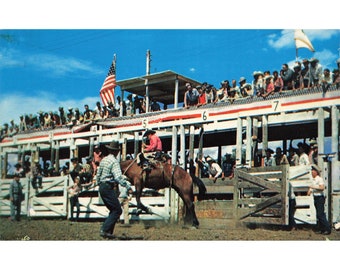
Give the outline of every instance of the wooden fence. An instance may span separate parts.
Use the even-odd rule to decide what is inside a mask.
[[[70,207],[67,187],[73,182],[68,178],[71,176],[60,176],[56,177],[43,177],[43,187],[36,192],[31,185],[31,179],[27,178],[21,178],[20,182],[22,183],[25,196],[22,206],[21,214],[30,218],[38,217],[41,218],[49,218],[53,217],[70,218]],[[144,204],[152,210],[153,214],[143,214],[137,215],[136,202],[134,197],[128,202],[129,220],[168,220],[170,217],[170,211],[169,198],[170,194],[169,189],[165,189],[158,192],[148,189],[144,189],[141,200]],[[103,203],[99,195],[98,187],[96,185],[83,190],[79,195],[80,211],[80,219],[106,218],[109,212]],[[10,216],[10,210],[9,189],[12,179],[0,179],[0,216]],[[120,218],[124,220],[124,212]]]

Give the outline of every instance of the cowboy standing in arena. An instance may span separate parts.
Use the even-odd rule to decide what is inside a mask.
[[[115,184],[119,184],[127,189],[129,194],[133,193],[129,182],[127,182],[122,174],[119,163],[117,159],[120,149],[119,142],[113,141],[110,145],[106,146],[108,150],[108,155],[103,158],[98,169],[97,174],[97,179],[99,186],[99,193],[105,205],[109,210],[109,215],[101,227],[100,236],[104,238],[113,239],[116,237],[113,234],[114,229],[115,225],[119,218],[122,213],[122,209],[115,190],[114,187]]]

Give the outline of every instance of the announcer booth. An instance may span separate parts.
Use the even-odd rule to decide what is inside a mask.
[[[138,96],[145,96],[147,103],[146,109],[150,107],[148,105],[150,100],[154,100],[163,104],[167,106],[173,105],[174,110],[178,108],[180,103],[184,102],[184,95],[186,91],[185,83],[190,82],[194,87],[201,84],[200,82],[184,76],[170,70],[162,72],[124,80],[117,81],[117,85],[120,86],[121,90],[122,99],[124,99],[125,91],[134,94]]]

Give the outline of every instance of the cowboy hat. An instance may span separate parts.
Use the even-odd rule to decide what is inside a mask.
[[[315,164],[312,164],[311,166],[311,170],[314,170],[318,172],[319,175],[321,173],[321,169]]]
[[[206,161],[207,163],[212,162],[214,162],[214,158],[213,160],[209,155],[206,159]]]
[[[143,137],[145,137],[149,135],[150,134],[155,134],[156,132],[152,130],[146,130],[144,134],[143,133]]]
[[[111,145],[106,145],[106,148],[113,150],[120,150],[120,145],[118,141],[113,141],[109,144]]]

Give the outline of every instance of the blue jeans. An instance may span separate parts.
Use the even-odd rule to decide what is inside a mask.
[[[122,214],[122,210],[121,205],[117,197],[116,192],[113,188],[113,185],[109,183],[104,182],[100,184],[99,191],[101,197],[105,205],[109,210],[109,214],[107,218],[104,222],[102,226],[102,231],[108,233],[113,234],[114,228],[116,223],[119,219],[121,214]]]
[[[71,216],[71,220],[73,220],[74,211],[74,207],[76,207],[77,212],[76,213],[76,220],[78,220],[80,212],[80,207],[79,200],[77,195],[76,195],[70,198],[70,204]]]
[[[324,206],[325,202],[325,197],[323,196],[314,196],[314,205],[316,209],[317,220],[319,227],[320,230],[322,231],[326,231],[330,232],[331,231],[331,227],[326,217]]]

